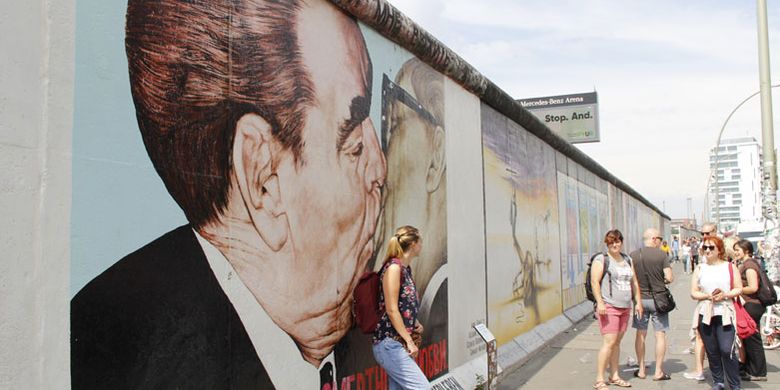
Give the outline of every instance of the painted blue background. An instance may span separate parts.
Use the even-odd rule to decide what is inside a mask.
[[[76,52],[73,145],[73,192],[71,224],[71,297],[90,280],[119,259],[175,227],[187,222],[184,215],[168,194],[148,159],[136,122],[130,93],[126,59],[124,49],[125,2],[89,0],[80,0],[76,6]]]

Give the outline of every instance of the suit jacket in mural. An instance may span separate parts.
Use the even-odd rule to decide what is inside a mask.
[[[71,368],[73,389],[273,389],[272,384],[237,313],[218,283],[190,226],[183,226],[168,233],[119,261],[84,287],[71,301]]]

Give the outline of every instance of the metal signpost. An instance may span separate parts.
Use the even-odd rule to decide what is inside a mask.
[[[496,340],[493,334],[483,323],[474,325],[474,328],[486,344],[487,356],[487,375],[486,388],[489,390],[493,390],[497,388],[496,378],[497,376],[497,355]]]

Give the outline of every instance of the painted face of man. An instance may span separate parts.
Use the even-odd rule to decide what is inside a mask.
[[[349,299],[351,292],[373,251],[373,237],[380,205],[380,189],[384,182],[386,168],[372,121],[368,116],[371,102],[371,66],[361,32],[355,22],[325,2],[317,2],[301,9],[298,19],[298,37],[303,63],[311,77],[315,98],[307,112],[302,136],[304,144],[300,160],[296,161],[291,151],[284,153],[278,165],[279,186],[288,222],[288,248],[281,253],[277,270],[278,294],[262,304],[273,306],[273,319],[295,339],[306,355],[307,349],[316,349],[322,355],[322,347],[335,345],[351,325]]]
[[[398,99],[394,99],[390,105],[389,114],[389,134],[387,156],[388,173],[384,197],[384,207],[382,221],[385,231],[407,224],[420,227],[422,231],[428,231],[433,228],[442,229],[432,221],[442,215],[436,214],[444,205],[444,198],[435,199],[430,195],[434,191],[446,191],[445,186],[438,187],[441,180],[441,174],[437,175],[437,166],[444,163],[432,161],[436,153],[434,139],[437,125],[432,122],[432,114],[423,115]],[[419,260],[412,263],[413,272],[419,293],[424,293],[431,276],[442,263],[442,249],[432,240],[427,247],[422,248]],[[411,72],[406,72],[398,79],[396,88],[400,88],[413,99],[418,99],[410,76]],[[418,88],[432,87],[418,84]],[[428,110],[423,106],[420,110]],[[383,242],[381,249],[387,244]]]
[[[431,145],[429,124],[419,115],[404,104],[396,100],[392,103],[389,111],[390,121],[390,135],[387,154],[388,161],[388,173],[385,197],[384,220],[388,231],[404,224],[410,224],[414,226],[424,226],[426,216],[425,203],[428,197],[426,190],[427,161],[430,157],[432,150]],[[399,82],[399,87],[409,91],[414,91],[407,78],[402,78]],[[414,92],[409,92],[412,97]]]

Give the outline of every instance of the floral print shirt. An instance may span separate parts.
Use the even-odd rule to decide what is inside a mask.
[[[387,268],[392,264],[398,264],[401,268],[401,284],[399,292],[398,307],[407,331],[411,334],[416,322],[418,312],[419,302],[417,291],[412,276],[411,268],[403,265],[399,259],[394,258],[384,264],[380,272],[380,279],[381,281]],[[379,308],[383,314],[378,323],[373,338],[373,343],[376,344],[386,338],[394,338],[399,336],[397,332],[394,328],[387,314],[385,307],[385,302],[382,284],[380,281],[380,287]]]

